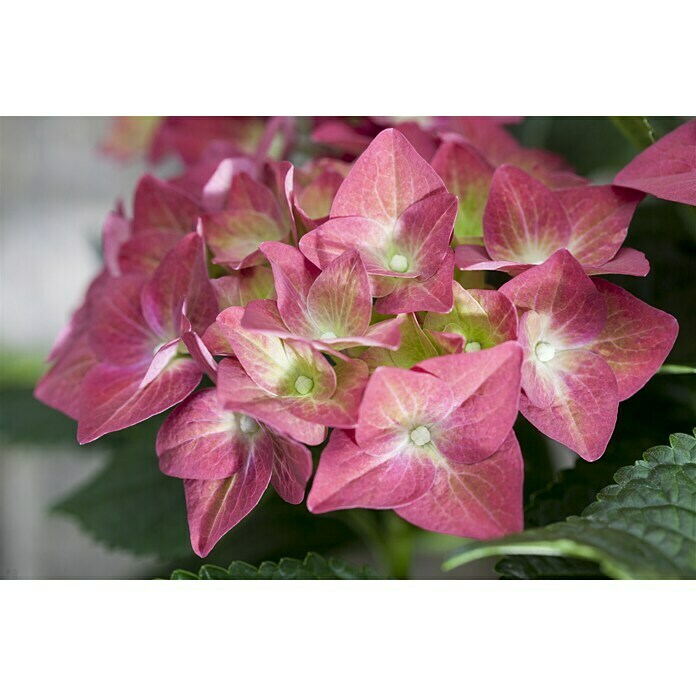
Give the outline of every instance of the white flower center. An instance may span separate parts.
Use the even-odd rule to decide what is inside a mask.
[[[314,385],[314,381],[309,377],[302,375],[296,378],[295,385],[294,385],[297,392],[301,395],[305,395],[312,391]]]
[[[320,339],[324,340],[328,340],[337,338],[336,334],[332,331],[328,331],[321,334]]]
[[[430,432],[427,427],[421,425],[411,430],[410,434],[410,438],[415,445],[419,446],[423,446],[430,442],[431,440]]]
[[[543,341],[541,341],[536,344],[535,349],[535,354],[538,360],[542,362],[547,362],[551,360],[555,357],[556,351],[555,347],[548,343]]]
[[[242,432],[246,434],[251,434],[259,430],[259,425],[254,419],[250,417],[245,414],[241,414],[239,420],[239,426]]]
[[[481,349],[481,345],[479,342],[473,341],[471,342],[467,342],[464,349],[467,353],[480,351]]]
[[[408,259],[404,256],[400,254],[394,254],[389,262],[389,268],[393,271],[397,272],[402,273],[407,271],[409,267]]]

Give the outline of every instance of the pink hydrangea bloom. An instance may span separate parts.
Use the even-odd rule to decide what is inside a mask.
[[[467,244],[456,247],[455,264],[463,270],[498,270],[516,274],[543,262],[559,249],[568,249],[590,275],[610,273],[644,276],[649,272],[649,265],[642,252],[622,247],[633,212],[643,196],[627,189],[608,186],[588,186],[552,191],[539,181],[516,167],[506,165],[498,168],[493,176],[483,219],[483,246]]]
[[[619,402],[637,392],[662,364],[676,338],[676,320],[594,275],[604,273],[646,274],[649,266],[641,253],[622,247],[633,212],[644,194],[622,186],[590,186],[553,154],[523,148],[504,127],[508,119],[466,117],[315,119],[313,138],[346,161],[321,156],[298,167],[280,160],[294,139],[293,118],[182,118],[120,125],[111,151],[126,156],[145,146],[154,160],[175,153],[186,166],[174,179],[140,178],[129,215],[121,202],[107,217],[103,230],[104,266],[49,355],[50,368],[36,387],[36,397],[78,421],[78,441],[86,443],[171,409],[155,443],[163,473],[183,480],[193,549],[202,557],[257,504],[270,485],[288,503],[301,504],[313,470],[309,447],[323,447],[307,505],[316,513],[355,507],[392,509],[409,522],[432,531],[485,539],[521,529],[523,461],[512,429],[519,411],[541,431],[591,460],[601,456],[614,427]],[[690,170],[676,165],[692,133],[691,125],[658,142],[617,177],[617,183],[679,200],[689,190]],[[455,259],[462,270],[503,270],[515,276],[498,290],[472,286],[484,276],[455,272]]]
[[[338,191],[332,205],[329,220],[300,239],[300,248],[304,255],[318,267],[324,268],[338,256],[350,249],[357,249],[361,254],[372,283],[372,294],[378,298],[375,308],[379,313],[392,314],[423,310],[448,311],[452,305],[451,284],[453,261],[450,243],[456,212],[456,199],[445,190],[443,182],[425,160],[421,158],[400,132],[390,129],[381,132],[354,165]]]
[[[521,412],[541,431],[575,451],[585,459],[592,461],[603,455],[615,425],[619,403],[637,392],[659,368],[672,348],[678,331],[677,322],[673,317],[644,303],[619,287],[604,280],[591,280],[568,250],[558,250],[544,263],[525,272],[503,285],[500,291],[514,303],[520,312],[519,340],[523,348]]]
[[[511,430],[517,414],[522,351],[516,343],[508,342],[491,350],[432,358],[421,363],[411,370],[383,367],[377,369],[367,385],[355,431],[335,430],[322,456],[308,500],[310,511],[319,512],[354,507],[389,508],[418,525],[435,531],[479,538],[485,538],[519,530],[522,525],[522,458]]]

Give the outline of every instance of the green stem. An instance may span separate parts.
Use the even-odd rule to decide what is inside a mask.
[[[381,512],[377,513],[369,510],[356,509],[345,511],[345,518],[348,523],[363,540],[376,558],[382,561],[390,577],[397,579],[408,579],[410,575],[410,570],[413,548],[413,531],[410,525],[390,511]]]

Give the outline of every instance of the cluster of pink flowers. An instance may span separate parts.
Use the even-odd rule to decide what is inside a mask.
[[[129,133],[143,139],[154,159],[175,151],[186,165],[184,173],[166,182],[146,174],[138,184],[129,217],[121,204],[107,217],[103,232],[104,266],[50,354],[51,367],[36,389],[37,398],[77,419],[80,444],[133,425],[175,406],[159,432],[156,447],[163,473],[183,480],[193,548],[202,557],[256,505],[270,484],[287,502],[299,504],[314,473],[306,505],[315,513],[354,507],[389,509],[426,530],[487,539],[522,529],[523,460],[512,428],[520,412],[542,432],[591,461],[601,457],[614,430],[619,402],[633,395],[661,367],[677,336],[676,320],[596,275],[609,273],[647,275],[649,264],[641,252],[622,247],[633,212],[644,194],[624,187],[590,185],[552,154],[521,148],[497,118],[442,118],[403,123],[382,119],[316,119],[313,139],[340,157],[311,159],[298,168],[285,160],[295,137],[292,119],[169,119],[145,124],[147,138],[133,122],[123,121],[109,147],[125,152]],[[512,276],[497,290],[483,287],[481,269]],[[309,447],[324,444],[315,473]]]

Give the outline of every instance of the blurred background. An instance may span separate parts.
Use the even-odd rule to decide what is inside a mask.
[[[105,157],[97,149],[109,127],[108,118],[1,118],[0,129],[0,578],[126,578],[164,576],[177,567],[194,569],[202,563],[190,552],[181,484],[160,474],[154,456],[154,438],[160,419],[137,426],[126,436],[116,433],[93,445],[77,447],[74,422],[33,400],[31,393],[54,339],[76,307],[99,264],[101,224],[118,198],[128,204],[145,163],[123,164]],[[439,569],[442,557],[458,543],[456,539],[418,532],[399,519],[339,513],[318,518],[299,507],[282,504],[269,493],[258,508],[220,543],[208,561],[226,566],[232,559],[257,562],[316,551],[374,565],[383,572],[394,561],[386,556],[400,552],[399,539],[414,549],[413,576],[422,578],[443,577]],[[696,256],[696,210],[648,197],[640,206],[629,232],[628,244],[645,252],[654,269],[647,279],[612,278],[644,300],[677,316],[682,329],[669,363],[696,365],[695,344]],[[689,375],[657,375],[643,391],[620,407],[618,428],[606,456],[589,467],[580,467],[576,487],[564,492],[563,506],[528,509],[527,524],[544,524],[569,514],[579,514],[619,467],[634,462],[648,446],[666,443],[671,432],[688,431],[696,424],[694,378]],[[523,144],[559,152],[582,174],[604,184],[638,152],[638,147],[606,118],[543,118],[529,118],[511,128]],[[559,469],[574,464],[568,453],[520,423],[519,430],[527,464],[526,494],[546,488]],[[497,577],[490,562],[480,562],[447,577]],[[675,120],[651,119],[659,135],[675,126]],[[172,163],[155,173],[174,173]],[[397,540],[387,549],[384,539]]]

